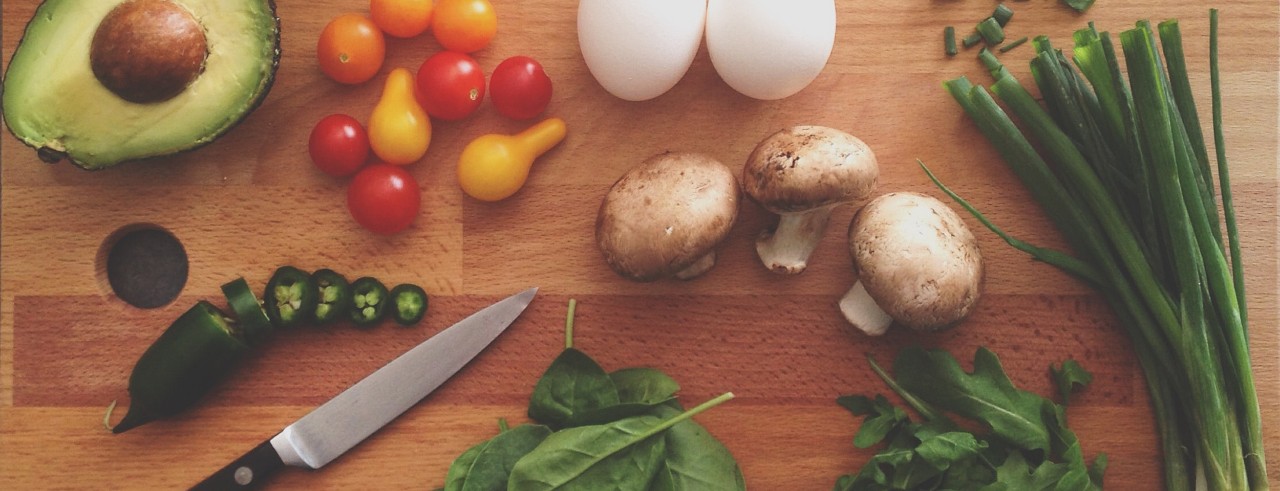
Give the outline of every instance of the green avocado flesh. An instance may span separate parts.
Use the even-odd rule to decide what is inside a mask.
[[[177,95],[161,102],[131,103],[106,88],[95,76],[90,63],[91,42],[102,19],[124,0],[45,0],[37,10],[11,60],[3,82],[3,113],[7,127],[19,140],[38,150],[42,159],[53,161],[64,157],[87,169],[101,169],[126,161],[173,154],[209,143],[233,127],[259,104],[271,86],[279,56],[279,24],[271,0],[171,0],[191,13],[203,28],[208,50],[201,73]]]

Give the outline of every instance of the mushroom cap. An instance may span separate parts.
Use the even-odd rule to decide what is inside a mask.
[[[748,195],[769,211],[777,214],[796,213],[863,199],[871,193],[878,181],[878,165],[873,152],[863,141],[845,132],[824,126],[794,126],[774,133],[759,143],[748,158],[743,171],[743,186]]]
[[[667,152],[649,158],[629,171],[614,183],[602,202],[596,221],[596,239],[605,260],[619,275],[637,281],[650,281],[670,276],[690,266],[710,253],[727,235],[736,219],[740,200],[740,191],[734,173],[724,164],[704,154]]]
[[[983,273],[983,262],[976,238],[960,217],[949,207],[937,199],[919,193],[897,192],[876,197],[856,213],[849,228],[849,249],[857,275],[876,304],[900,324],[918,330],[936,330],[951,326],[968,315],[980,296]]]

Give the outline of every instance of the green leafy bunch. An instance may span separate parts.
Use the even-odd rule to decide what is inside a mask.
[[[926,490],[1032,491],[1041,490],[1086,491],[1102,489],[1102,477],[1107,462],[1105,454],[1100,454],[1091,466],[1087,466],[1077,437],[1066,425],[1065,403],[1073,388],[1086,386],[1093,377],[1072,359],[1051,370],[1064,402],[1060,405],[1039,395],[1016,388],[1004,371],[995,353],[980,347],[974,357],[973,372],[965,372],[953,356],[944,351],[909,348],[899,353],[893,364],[894,379],[870,358],[872,368],[922,419],[914,422],[904,409],[893,405],[885,396],[841,396],[836,402],[864,420],[852,442],[858,449],[884,445],[857,473],[841,476],[834,486],[835,491]],[[958,423],[952,416],[980,425],[985,431],[977,434]]]
[[[743,474],[729,450],[691,417],[733,397],[729,392],[685,412],[675,398],[680,385],[662,371],[650,368],[629,368],[608,372],[585,353],[573,347],[572,328],[576,302],[570,300],[565,348],[542,375],[531,394],[528,416],[536,422],[509,428],[502,420],[499,434],[468,449],[453,462],[446,476],[445,491],[605,490],[670,491],[745,491]]]

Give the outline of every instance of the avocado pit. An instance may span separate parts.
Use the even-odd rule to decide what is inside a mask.
[[[183,92],[201,73],[208,53],[208,45],[202,25],[187,9],[169,0],[129,0],[116,7],[103,18],[94,35],[90,50],[90,64],[95,77],[106,87],[121,98],[134,103],[153,103],[168,100]]]

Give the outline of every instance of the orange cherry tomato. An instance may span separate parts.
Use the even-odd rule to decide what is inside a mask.
[[[438,42],[448,50],[466,53],[474,52],[487,46],[497,32],[497,17],[492,5],[488,0],[440,0],[433,12],[432,29]]]
[[[433,0],[370,0],[370,16],[373,22],[384,32],[388,35],[399,38],[410,38],[420,35],[430,27],[433,13]]]
[[[385,39],[381,30],[367,17],[359,14],[349,13],[334,18],[323,30],[318,41],[317,56],[321,70],[335,81],[346,84],[358,84],[369,80],[375,76],[381,67],[385,58]]]

